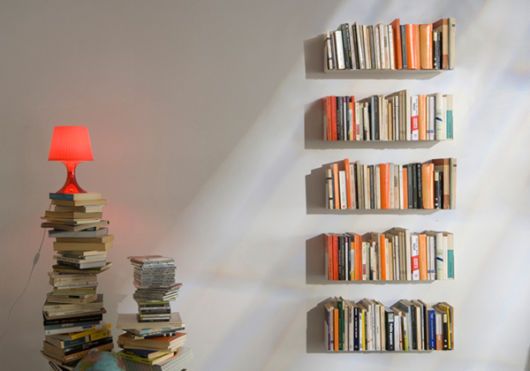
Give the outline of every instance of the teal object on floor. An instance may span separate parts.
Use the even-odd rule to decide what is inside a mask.
[[[75,371],[126,371],[125,366],[122,360],[113,353],[109,352],[91,351],[75,366]]]

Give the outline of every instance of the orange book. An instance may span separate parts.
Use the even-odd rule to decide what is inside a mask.
[[[402,53],[400,23],[400,19],[396,17],[391,23],[393,34],[394,48],[395,68],[397,69],[401,69],[403,68],[402,63]]]
[[[406,166],[403,166],[402,171],[403,191],[403,207],[404,209],[408,209],[408,170]]]
[[[336,235],[332,235],[332,249],[333,251],[332,256],[333,272],[332,279],[334,280],[339,280],[338,263],[339,255],[338,250],[339,246],[338,245],[338,236]]]
[[[324,107],[326,113],[325,118],[326,116],[326,140],[330,141],[331,139],[332,141],[332,125],[331,120],[332,122],[331,111],[331,97],[329,96],[325,98]]]
[[[420,63],[420,38],[419,25],[417,24],[413,24],[412,26],[413,38],[413,51],[414,51],[413,55],[414,67],[415,65],[417,70],[421,68]]]
[[[420,49],[420,65],[421,69],[433,69],[433,50],[432,46],[433,30],[432,24],[420,24],[419,27],[419,39]]]
[[[362,280],[362,238],[360,235],[356,234],[354,236],[354,246],[355,256],[354,254],[355,260],[355,267],[354,271],[355,275],[354,279],[359,281]]]
[[[381,209],[390,209],[390,174],[389,163],[384,164],[379,164],[380,180],[381,207]]]
[[[334,209],[340,209],[340,202],[339,181],[339,172],[338,165],[339,164],[335,163],[331,165],[332,171],[333,180],[334,194]]]
[[[342,162],[344,163],[344,167],[346,179],[346,194],[347,208],[350,209],[353,207],[352,201],[351,184],[351,180],[350,163],[348,159],[346,159]]]
[[[434,209],[434,164],[431,162],[427,162],[422,164],[422,193],[423,209]]]
[[[379,237],[379,245],[380,265],[380,280],[385,281],[387,280],[386,273],[386,240],[384,234],[380,234]]]
[[[418,242],[419,248],[419,266],[420,280],[427,280],[428,274],[428,270],[427,247],[427,238],[426,234],[422,233],[423,234],[419,234]]]
[[[330,97],[330,102],[331,116],[330,114],[331,120],[331,139],[329,140],[337,141],[338,137],[337,132],[337,120],[336,115],[337,111],[336,98],[337,97],[334,96]]]
[[[419,95],[418,98],[418,114],[419,112],[418,119],[419,140],[426,140],[427,138],[427,122],[426,95]]]
[[[333,311],[333,325],[334,347],[334,351],[337,352],[339,351],[339,312],[338,308],[334,308]]]
[[[419,69],[419,50],[416,50],[417,44],[419,44],[419,34],[416,42],[415,35],[415,29],[419,25],[410,24],[406,24],[405,27],[406,42],[407,60],[407,65],[408,69]]]
[[[333,273],[334,269],[333,264],[334,260],[333,259],[333,236],[329,234],[325,235],[326,244],[327,264],[327,279],[329,280],[333,280]]]

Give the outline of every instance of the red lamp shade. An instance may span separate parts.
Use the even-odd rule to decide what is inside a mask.
[[[77,162],[88,161],[92,161],[93,157],[89,132],[87,127],[79,126],[56,126],[54,129],[49,153],[48,160],[53,161],[72,161]]]
[[[67,172],[67,178],[64,186],[56,193],[65,193],[69,194],[80,193],[86,193],[79,185],[76,180],[75,171],[79,162],[88,161],[92,161],[93,157],[89,132],[87,127],[79,126],[55,126],[53,132],[48,159],[50,161],[61,161],[65,164]]]

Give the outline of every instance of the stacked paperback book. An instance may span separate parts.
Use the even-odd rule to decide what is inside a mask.
[[[330,165],[325,170],[325,204],[328,209],[364,209],[368,210],[379,209],[454,209],[456,194],[456,159],[452,158],[435,159],[422,163],[415,163],[400,165],[389,163],[370,165],[365,165],[358,162],[351,162],[347,159]]]
[[[337,234],[325,234],[325,266],[327,280],[354,281],[424,281],[454,279],[454,255],[453,234],[446,232],[427,231],[420,233],[411,233],[405,228],[393,228],[383,233],[377,233],[373,232],[362,235],[353,233]]]
[[[339,298],[325,304],[325,342],[327,351],[334,352],[408,351],[454,350],[454,336],[453,307],[445,302],[429,305],[419,300],[400,300],[390,307],[386,307],[380,302],[370,299],[365,299],[355,302]]]
[[[323,128],[324,140],[329,141],[428,141],[453,139],[453,96],[436,93],[425,95],[410,95],[405,89],[388,95],[375,95],[356,101],[355,96],[329,96],[322,99],[323,107]]]
[[[52,289],[48,294],[43,310],[45,337],[42,352],[54,369],[65,370],[72,370],[78,361],[86,355],[90,349],[111,350],[113,346],[110,325],[101,323],[105,310],[103,306],[103,295],[97,293],[97,275],[111,267],[111,263],[107,261],[107,253],[112,245],[113,236],[108,234],[108,222],[102,219],[103,206],[106,202],[99,193],[88,193],[68,194],[50,193],[52,208],[44,213],[42,228],[50,228],[48,235],[56,239],[53,245],[56,263],[49,274],[49,281]]]
[[[191,356],[190,349],[183,347],[186,340],[185,327],[181,320],[179,313],[172,313],[170,303],[178,294],[181,284],[175,282],[175,273],[176,267],[173,259],[160,256],[137,256],[129,258],[134,268],[134,284],[136,288],[134,298],[138,305],[138,314],[119,314],[118,328],[125,331],[118,339],[118,345],[124,349],[117,354],[126,362],[127,370],[158,370],[163,371],[184,369]]]
[[[454,69],[455,62],[456,38],[455,40],[456,22],[455,18],[443,18],[431,24],[400,24],[400,19],[396,19],[389,24],[363,25],[355,23],[351,26],[347,23],[342,24],[334,31],[325,33],[324,56],[324,65],[326,70],[337,70],[382,69],[399,70],[404,69],[415,70],[419,69],[426,70]]]

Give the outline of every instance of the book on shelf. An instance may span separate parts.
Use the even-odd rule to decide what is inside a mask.
[[[102,323],[104,312],[103,295],[97,292],[98,281],[96,275],[110,268],[111,264],[107,259],[107,253],[112,245],[113,238],[108,229],[108,221],[103,220],[103,208],[106,202],[99,193],[89,193],[67,194],[50,193],[51,209],[44,212],[42,228],[50,228],[48,235],[55,239],[53,246],[55,263],[49,273],[49,282],[53,289],[48,294],[42,310],[45,338],[41,352],[56,369],[72,369],[92,348],[110,352],[114,346],[110,326]]]
[[[331,281],[428,281],[454,279],[454,243],[453,234],[448,232],[428,231],[417,233],[412,233],[408,230],[403,228],[393,228],[385,232],[381,233],[372,232],[363,234],[351,233],[336,234],[332,233],[324,234],[325,252],[325,277]]]
[[[363,25],[356,23],[351,24],[343,23],[335,30],[324,33],[324,71],[341,70],[449,70],[455,68],[456,38],[456,18],[443,18],[433,23],[421,24],[401,24],[400,18],[396,18],[389,24]]]
[[[404,352],[417,351],[454,350],[454,311],[452,306],[445,302],[438,303],[431,305],[419,300],[408,300],[402,299],[390,306],[386,306],[377,300],[369,299],[363,299],[357,302],[341,298],[337,298],[324,304],[324,323],[325,345],[326,350],[330,352],[373,352],[396,351]]]
[[[442,159],[434,159],[421,163],[397,164],[385,163],[366,165],[359,162],[351,162],[347,159],[332,164],[324,168],[325,174],[325,202],[326,208],[335,210],[346,209],[377,210],[432,209],[454,209],[456,202],[456,173],[457,161],[453,158],[444,158]]]
[[[173,259],[156,255],[148,256],[133,256],[128,258],[134,268],[134,285],[136,289],[133,296],[138,305],[138,313],[124,314],[119,314],[117,327],[125,332],[118,337],[118,345],[123,349],[117,354],[127,365],[127,369],[174,370],[189,358],[189,354],[184,356],[183,349],[187,336],[184,325],[178,312],[172,312],[171,303],[177,296],[182,284],[175,282],[175,274],[176,266]]]
[[[352,96],[329,96],[322,98],[323,114],[323,140],[328,141],[436,141],[453,139],[453,99],[452,95],[436,93],[425,95],[410,95],[405,89],[388,95],[374,95],[360,100]]]

